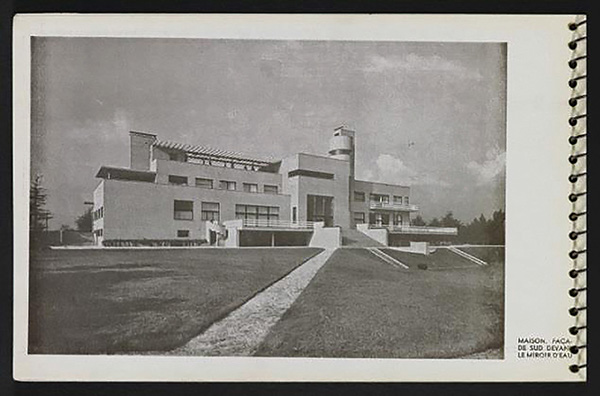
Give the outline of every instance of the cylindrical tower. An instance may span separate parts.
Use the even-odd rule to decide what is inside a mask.
[[[344,127],[344,125],[334,129],[334,134],[330,141],[330,146],[329,155],[333,158],[349,161],[350,169],[350,176],[353,180],[355,172],[355,132]]]

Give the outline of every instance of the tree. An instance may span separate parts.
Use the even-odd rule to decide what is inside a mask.
[[[505,244],[505,213],[501,210],[497,210],[492,214],[492,218],[488,221],[487,226],[488,243],[493,244]]]
[[[436,218],[433,218],[429,223],[428,225],[434,227],[439,227],[441,226],[441,222]]]
[[[441,226],[444,227],[451,227],[458,228],[462,227],[462,223],[457,219],[454,218],[452,210],[446,213],[446,214],[441,220]]]
[[[48,222],[52,217],[51,213],[45,208],[47,199],[47,190],[42,187],[42,175],[36,175],[30,184],[30,195],[29,199],[30,211],[30,221],[29,225],[30,233],[30,241],[33,248],[41,247],[43,240],[43,232],[48,229]]]
[[[75,220],[75,222],[77,226],[77,231],[82,232],[91,232],[92,230],[93,221],[92,214],[92,209],[88,208],[84,213]]]
[[[426,223],[421,216],[422,215],[418,215],[411,221],[412,225],[417,226],[425,226],[426,224]]]
[[[489,220],[482,213],[478,218],[474,218],[472,222],[459,228],[459,240],[466,243],[481,244],[504,244],[505,240],[504,234],[505,232],[505,215],[503,210],[498,210],[494,212]]]

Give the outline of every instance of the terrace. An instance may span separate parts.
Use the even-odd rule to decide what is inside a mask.
[[[371,200],[368,207],[372,210],[381,210],[398,211],[402,211],[417,212],[419,209],[417,205],[410,204],[406,204],[395,202],[380,201],[376,200]]]
[[[225,221],[224,224],[227,228],[236,228],[239,230],[250,229],[255,230],[262,229],[272,231],[286,231],[290,230],[299,231],[313,231],[316,222],[306,221],[273,220],[271,219],[238,219],[236,220]]]
[[[454,227],[442,227],[420,226],[394,225],[388,225],[384,224],[380,225],[376,224],[369,224],[369,229],[386,229],[392,234],[399,234],[422,235],[458,235],[458,229]]]

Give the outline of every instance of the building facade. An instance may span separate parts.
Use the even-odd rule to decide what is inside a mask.
[[[353,229],[357,227],[362,230],[383,228],[392,233],[432,234],[432,229],[410,227],[410,215],[419,209],[410,201],[410,187],[364,181],[355,179],[355,132],[339,126],[332,134],[328,156],[300,153],[278,160],[265,160],[227,151],[160,140],[153,134],[130,131],[130,168],[102,166],[95,177],[102,179],[94,192],[93,231],[96,242],[154,240],[158,241],[205,240],[212,244],[229,240],[225,245],[266,244],[306,244],[316,224],[324,228]],[[270,239],[260,232],[271,229]],[[443,229],[437,229],[437,234],[444,234]],[[451,235],[453,230],[446,230],[445,234]]]

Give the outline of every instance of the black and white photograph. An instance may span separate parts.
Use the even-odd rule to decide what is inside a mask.
[[[31,38],[31,116],[29,298],[27,353],[34,355],[129,355],[451,359],[504,359],[504,281],[506,121],[506,43],[496,42],[443,42],[94,37],[37,37]]]

